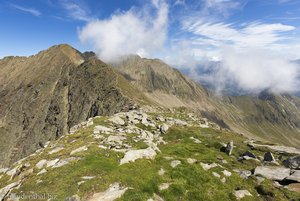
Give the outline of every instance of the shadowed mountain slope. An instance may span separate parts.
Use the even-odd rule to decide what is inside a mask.
[[[68,132],[71,127],[92,117],[99,115],[108,115],[125,110],[133,106],[133,101],[125,95],[134,92],[134,98],[143,99],[143,96],[136,91],[125,79],[106,64],[95,58],[84,58],[82,54],[68,45],[61,45],[52,47],[33,56],[27,57],[6,57],[0,61],[0,159],[2,165],[7,164],[28,155],[37,149],[43,146],[46,141],[56,138]],[[120,90],[126,85],[126,90]]]

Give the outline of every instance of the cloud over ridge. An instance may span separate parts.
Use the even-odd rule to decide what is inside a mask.
[[[112,61],[122,56],[130,54],[138,54],[142,56],[149,56],[155,52],[163,48],[167,36],[168,16],[168,4],[161,0],[152,0],[151,4],[146,6],[140,10],[133,8],[127,11],[115,13],[108,19],[91,21],[79,31],[79,37],[82,42],[92,44],[98,56],[105,61]],[[154,11],[154,15],[148,10]]]

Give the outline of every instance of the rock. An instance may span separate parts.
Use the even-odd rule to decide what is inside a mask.
[[[276,180],[280,181],[284,179],[290,175],[290,170],[291,169],[282,167],[266,166],[259,166],[255,168],[255,169],[254,175],[260,175],[268,179],[272,180]]]
[[[174,119],[174,121],[175,125],[182,126],[186,126],[189,124],[186,122],[178,119]]]
[[[232,174],[230,171],[224,170],[222,172],[226,177],[230,177]]]
[[[300,150],[296,148],[292,147],[283,146],[273,145],[266,145],[256,144],[251,142],[251,143],[248,144],[254,147],[254,148],[259,147],[265,147],[273,150],[277,152],[283,153],[294,154],[300,154]]]
[[[82,176],[84,177],[80,177],[85,180],[90,180],[95,178],[95,176]]]
[[[164,201],[161,197],[154,193],[153,198],[148,199],[147,201]]]
[[[188,158],[187,161],[189,164],[194,164],[197,160],[196,159]]]
[[[244,198],[246,196],[252,196],[252,194],[247,190],[238,190],[234,192],[235,197],[239,200],[240,199]]]
[[[0,168],[0,174],[5,173],[10,169],[7,168]]]
[[[110,120],[113,124],[118,125],[125,125],[125,121],[121,118],[119,116],[115,116],[109,119],[109,122]]]
[[[253,160],[259,162],[261,161],[256,158],[250,157],[246,155],[244,156],[243,156],[239,158],[238,157],[238,161],[247,160]]]
[[[222,183],[226,183],[226,178],[224,176],[221,180]]]
[[[38,180],[37,179],[36,184],[42,183],[44,181],[42,180]]]
[[[8,176],[12,176],[16,174],[19,167],[16,167],[8,171],[6,171],[6,173]]]
[[[74,195],[71,197],[66,198],[66,200],[64,201],[81,201],[80,197],[78,195]]]
[[[232,153],[233,147],[233,141],[231,141],[226,145],[225,152],[229,155],[233,154]]]
[[[247,170],[241,170],[243,171],[239,171],[238,173],[241,178],[248,179],[248,176],[249,178],[252,174],[251,171]]]
[[[217,173],[215,172],[212,172],[213,176],[217,177],[218,178],[222,177]]]
[[[48,171],[46,169],[42,169],[39,173],[36,174],[39,175],[46,173]]]
[[[264,161],[271,162],[276,162],[276,160],[271,152],[266,152],[264,155]]]
[[[108,134],[114,131],[113,130],[113,129],[103,126],[95,126],[95,128],[94,132],[96,131],[100,131],[98,132]]]
[[[256,177],[258,184],[261,184],[265,179],[265,178],[258,176],[256,176]]]
[[[241,156],[245,157],[244,156],[252,157],[250,158],[255,158],[256,160],[256,156],[252,153],[253,152],[247,151]]]
[[[182,163],[180,162],[182,161],[177,160],[173,160],[172,162],[171,160],[171,167],[174,168]]]
[[[287,188],[288,190],[300,193],[300,183],[292,183],[288,185],[287,184]]]
[[[8,185],[1,189],[0,190],[0,199],[1,201],[3,200],[7,197],[8,197],[12,189],[13,189],[19,185],[20,185],[20,181],[16,182],[15,182]]]
[[[83,146],[81,147],[76,149],[71,152],[70,155],[74,155],[74,154],[88,150],[87,146]]]
[[[33,173],[33,168],[29,169],[20,173],[19,178],[21,180],[25,178]]]
[[[169,128],[170,127],[166,124],[162,124],[160,127],[160,132],[163,134],[165,134]]]
[[[116,142],[118,144],[122,144],[125,139],[126,141],[126,137],[119,135],[111,135],[107,138],[107,142]]]
[[[115,183],[111,185],[110,186],[106,191],[94,194],[92,197],[93,198],[88,199],[88,201],[112,201],[121,197],[128,189],[128,187],[121,187],[119,183]]]
[[[55,159],[50,161],[49,160],[46,164],[46,167],[51,167],[55,165],[60,159]]]
[[[170,185],[169,183],[163,183],[159,185],[159,189],[160,191],[168,189]]]
[[[300,169],[300,155],[297,156],[291,157],[290,157],[287,159],[283,161],[283,165],[286,167],[293,169]]]
[[[10,176],[10,181],[11,181],[17,176],[21,174],[21,173],[25,168],[31,166],[28,164],[22,164],[6,172],[6,174]]]
[[[161,176],[165,174],[165,170],[162,168],[158,171],[158,175]]]
[[[36,165],[36,166],[38,169],[42,169],[47,162],[47,160],[43,159],[39,161]]]
[[[58,147],[48,152],[49,154],[53,154],[58,152],[64,149],[63,147]]]
[[[190,140],[191,138],[194,142],[194,143],[198,144],[202,143],[200,140],[193,137],[190,137]]]
[[[155,158],[156,154],[156,153],[152,148],[148,147],[147,149],[133,150],[131,150],[125,153],[125,156],[121,159],[120,164],[121,165],[126,163],[133,162],[138,159],[142,158],[151,159],[153,160]]]
[[[87,181],[81,181],[76,184],[79,186]]]
[[[161,116],[157,116],[156,119],[157,121],[164,122],[166,120]]]
[[[204,170],[208,170],[215,167],[219,166],[219,165],[215,163],[209,164],[207,164],[200,162],[200,164]]]
[[[74,157],[70,157],[70,158],[61,159],[61,160],[52,166],[52,168],[56,168],[61,167],[70,163],[70,162],[80,160],[81,158]]]
[[[273,185],[277,188],[282,188],[284,186],[279,183],[280,182],[275,181],[274,180]]]
[[[298,182],[300,182],[300,170],[291,170],[291,174],[287,177],[284,179]]]

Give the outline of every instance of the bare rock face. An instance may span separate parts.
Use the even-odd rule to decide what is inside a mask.
[[[122,111],[127,111],[133,103],[121,90],[118,86],[118,81],[122,76],[107,65],[101,61],[93,57],[86,60],[80,52],[67,45],[58,45],[41,52],[36,55],[29,57],[8,57],[0,60],[0,166],[6,166],[15,161],[32,153],[36,150],[43,147],[46,142],[57,138],[69,132],[70,128],[78,123],[86,121],[91,117],[99,115],[110,115]],[[122,78],[123,85],[126,80]],[[128,87],[132,86],[128,83]]]

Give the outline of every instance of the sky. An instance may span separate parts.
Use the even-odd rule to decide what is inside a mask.
[[[300,0],[125,0],[2,0],[0,6],[0,58],[11,55],[31,55],[56,44],[67,43],[81,51],[93,50],[99,58],[107,62],[112,62],[123,56],[130,54],[138,54],[143,57],[154,58],[159,58],[171,65],[185,72],[197,81],[205,80],[215,85],[215,90],[220,90],[229,83],[233,83],[239,88],[252,92],[268,89],[280,92],[294,92],[299,91],[299,67],[294,61],[300,58]],[[221,64],[208,75],[201,74],[198,68],[210,68],[213,62]]]

